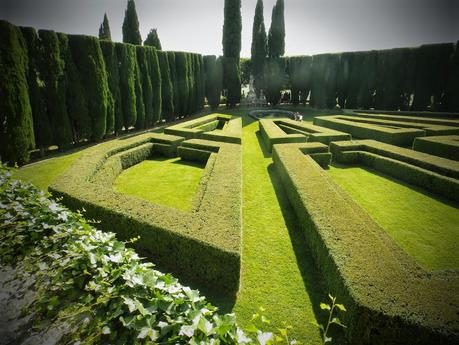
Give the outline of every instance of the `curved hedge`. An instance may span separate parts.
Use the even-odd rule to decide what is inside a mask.
[[[94,150],[84,155],[49,188],[53,194],[63,198],[63,203],[75,210],[85,207],[88,217],[101,220],[101,229],[115,231],[121,239],[126,239],[140,235],[142,239],[136,243],[137,250],[185,280],[231,293],[237,292],[239,285],[241,220],[241,152],[240,145],[219,143],[218,153],[212,153],[208,161],[190,212],[184,212],[114,192],[112,188],[112,182],[121,171],[153,155],[162,154],[175,156],[179,145],[186,145],[181,137],[162,134],[148,133],[115,142],[108,142],[100,145]],[[203,141],[200,145],[201,151],[218,143]]]

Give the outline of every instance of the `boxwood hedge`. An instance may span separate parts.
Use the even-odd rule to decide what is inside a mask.
[[[128,239],[137,236],[142,238],[134,245],[141,254],[150,258],[160,267],[172,272],[185,281],[230,293],[234,293],[239,288],[241,221],[241,151],[240,145],[204,141],[187,145],[183,137],[152,133],[147,133],[122,140],[104,143],[84,155],[49,188],[53,194],[63,198],[62,202],[72,209],[86,209],[86,217],[101,220],[101,229],[115,231],[120,239]],[[156,154],[177,154],[177,146],[193,147],[206,152],[207,161],[203,176],[192,203],[191,212],[186,212],[155,204],[130,196],[117,193],[112,189],[112,183],[121,171]],[[202,160],[202,154],[198,157],[184,154],[184,149],[180,148],[179,152],[183,158]]]
[[[275,145],[273,153],[274,163],[303,230],[309,246],[318,266],[323,273],[330,291],[344,301],[348,312],[344,320],[347,326],[346,332],[352,344],[451,344],[459,341],[459,319],[457,318],[459,301],[459,276],[457,271],[426,272],[394,242],[384,230],[347,194],[308,156],[297,150],[293,150],[287,145]]]
[[[453,136],[433,136],[420,138],[416,138],[413,145],[413,149],[417,151],[423,152],[453,160],[459,161],[459,135]]]
[[[310,124],[296,121],[289,119],[260,119],[259,124],[260,131],[265,142],[271,152],[273,144],[285,143],[306,142],[320,142],[328,145],[331,141],[340,140],[351,140],[351,135],[331,129]]]

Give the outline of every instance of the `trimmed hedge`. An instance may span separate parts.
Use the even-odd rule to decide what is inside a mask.
[[[356,138],[369,139],[373,139],[387,143],[402,146],[411,146],[415,137],[423,136],[425,135],[425,131],[421,129],[407,128],[392,128],[374,124],[358,122],[346,116],[337,115],[339,116],[330,116],[314,117],[314,124],[325,127],[349,133]]]
[[[449,199],[459,201],[459,162],[457,162],[407,149],[402,149],[389,145],[383,144],[369,140],[346,142],[338,142],[330,144],[330,149],[333,154],[333,159],[341,163],[348,163],[356,164],[360,163],[373,168],[384,173],[443,196]]]
[[[449,119],[450,118],[434,117],[435,116],[429,117],[429,113],[423,113],[422,115],[417,113],[411,114],[411,116],[406,115],[401,112],[386,114],[381,113],[353,112],[352,116],[362,117],[363,118],[370,119],[385,120],[396,121],[404,123],[409,122],[428,124],[443,126],[450,126],[459,128],[459,118],[459,114],[456,114],[458,117]]]
[[[147,133],[122,140],[104,143],[84,155],[49,188],[53,194],[63,198],[63,203],[73,209],[85,208],[88,217],[101,220],[102,230],[114,230],[121,239],[128,239],[139,235],[142,239],[136,242],[136,248],[141,254],[149,257],[161,267],[173,272],[183,279],[206,287],[210,286],[229,293],[234,293],[239,286],[241,221],[241,145],[219,143],[218,152],[210,155],[190,212],[184,212],[155,204],[133,197],[113,192],[112,183],[120,172],[160,151],[168,147],[175,155],[184,138],[162,134]],[[199,150],[211,152],[216,142],[199,141]]]
[[[457,135],[455,136],[435,136],[419,138],[416,138],[413,144],[413,150],[419,151],[441,157],[453,160],[459,161],[459,136]]]
[[[316,262],[325,277],[329,290],[344,302],[348,311],[343,321],[347,326],[346,331],[351,343],[366,344],[451,344],[459,341],[459,322],[457,318],[459,299],[457,292],[459,285],[459,277],[456,271],[448,271],[432,273],[423,271],[358,204],[335,183],[312,159],[298,150],[291,150],[288,145],[274,145],[273,160],[291,204],[295,211]]]
[[[328,145],[331,141],[340,140],[350,140],[351,136],[348,134],[323,127],[313,125],[308,123],[300,122],[289,119],[259,119],[259,126],[262,137],[270,153],[273,145],[281,143],[321,142]]]
[[[205,116],[192,120],[165,128],[164,133],[167,134],[175,135],[184,137],[188,139],[198,139],[198,138],[225,142],[230,143],[241,143],[241,122],[240,118],[232,119],[231,115],[217,114],[213,114]],[[218,126],[222,126],[222,129],[217,129]]]
[[[19,29],[5,21],[0,21],[0,49],[1,53],[0,58],[0,155],[2,160],[13,166],[15,163],[22,164],[29,160],[29,150],[35,147],[33,127],[32,110],[30,104],[27,83],[28,57],[26,43]]]

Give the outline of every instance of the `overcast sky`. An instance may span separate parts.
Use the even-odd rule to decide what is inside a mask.
[[[459,0],[285,0],[286,42],[286,55],[294,55],[414,46],[424,43],[453,42],[459,40]],[[144,39],[151,27],[157,29],[164,50],[179,50],[218,55],[222,53],[221,37],[222,33],[224,0],[136,0],[142,38]],[[0,0],[0,18],[5,19],[17,25],[30,26],[70,33],[88,34],[96,36],[105,11],[109,18],[113,41],[122,41],[121,27],[127,0]],[[242,0],[243,31],[241,56],[250,57],[251,31],[256,0]],[[264,0],[265,24],[268,30],[271,20],[271,13],[275,0]]]

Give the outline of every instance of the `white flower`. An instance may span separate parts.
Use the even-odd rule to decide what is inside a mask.
[[[237,333],[236,331],[237,339],[237,343],[244,344],[249,343],[251,339],[246,336],[243,331],[239,328],[237,328]]]
[[[190,338],[194,335],[195,328],[193,326],[189,325],[183,325],[180,330],[179,335],[184,336],[186,336]]]
[[[270,332],[266,332],[266,333],[259,331],[258,335],[257,336],[258,342],[259,340],[260,345],[266,345],[267,342],[272,339],[272,333]]]

